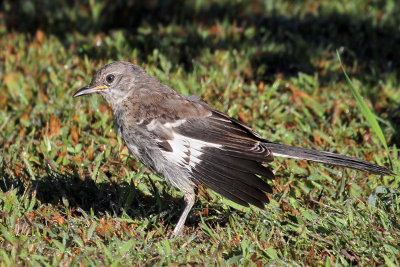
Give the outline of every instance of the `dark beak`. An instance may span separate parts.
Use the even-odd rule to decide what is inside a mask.
[[[88,86],[78,89],[73,95],[73,97],[76,97],[89,94],[98,93],[102,91],[103,91],[109,87],[102,85],[100,86],[96,86],[94,87]]]

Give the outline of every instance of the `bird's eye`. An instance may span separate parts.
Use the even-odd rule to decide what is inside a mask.
[[[116,77],[112,74],[110,74],[106,76],[106,79],[107,83],[111,84],[114,80],[115,78]]]

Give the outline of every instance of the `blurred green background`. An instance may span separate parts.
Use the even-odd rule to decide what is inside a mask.
[[[273,183],[275,189],[265,210],[232,208],[230,203],[205,188],[199,188],[197,203],[190,215],[182,238],[166,239],[180,215],[183,203],[181,194],[145,168],[131,156],[113,130],[111,110],[99,96],[72,99],[73,91],[89,82],[96,69],[110,61],[123,60],[136,63],[180,93],[198,95],[212,106],[242,120],[268,140],[346,154],[388,166],[388,157],[392,157],[394,172],[399,173],[398,147],[400,142],[399,74],[400,68],[400,5],[394,0],[317,1],[211,1],[131,1],[67,1],[57,0],[18,1],[3,0],[0,4],[0,262],[4,265],[115,265],[146,264],[169,265],[179,264],[200,265],[322,265],[400,265],[400,222],[399,177],[384,177],[300,161],[278,159],[271,165],[278,177]],[[389,156],[361,114],[345,80],[335,51],[340,53],[346,70],[377,117],[390,147]]]

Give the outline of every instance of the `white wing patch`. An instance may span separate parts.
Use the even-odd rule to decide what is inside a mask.
[[[177,127],[181,125],[186,122],[186,119],[180,119],[182,120],[178,120],[173,123],[171,123],[169,122],[164,124],[164,126],[169,127]]]
[[[174,136],[173,140],[168,140],[168,142],[172,148],[173,152],[163,151],[164,157],[168,160],[183,167],[190,169],[194,167],[201,162],[200,156],[203,154],[202,149],[205,147],[211,147],[218,148],[222,145],[207,142],[196,139],[191,138],[175,133],[174,132]]]

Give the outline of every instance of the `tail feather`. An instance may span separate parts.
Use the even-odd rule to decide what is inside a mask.
[[[394,175],[394,173],[388,169],[384,167],[371,163],[367,161],[355,158],[334,153],[303,148],[293,146],[289,146],[270,142],[265,142],[265,146],[271,150],[274,156],[291,158],[300,159],[323,163],[341,166],[372,173],[384,175]]]

